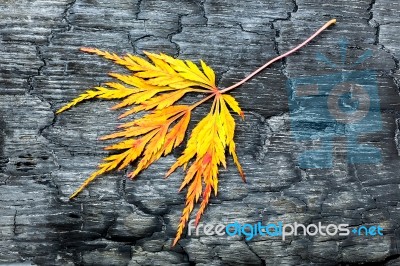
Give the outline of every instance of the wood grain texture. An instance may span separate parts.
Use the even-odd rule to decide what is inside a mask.
[[[396,1],[381,0],[365,1],[266,0],[260,1],[190,0],[2,0],[0,7],[0,264],[52,265],[324,265],[375,263],[382,265],[400,265],[400,177],[400,142],[399,51],[400,7]],[[91,172],[106,154],[97,138],[112,131],[120,122],[116,120],[118,112],[109,110],[113,103],[98,101],[84,103],[59,116],[54,115],[54,111],[84,90],[110,80],[105,74],[122,69],[98,57],[81,53],[77,50],[84,45],[120,53],[162,52],[193,60],[203,59],[216,70],[219,87],[226,87],[242,78],[267,60],[295,46],[328,20],[335,17],[339,22],[294,55],[272,66],[232,93],[239,101],[245,112],[245,121],[237,120],[236,146],[249,183],[243,184],[232,162],[228,160],[228,170],[221,170],[218,197],[213,197],[202,219],[204,223],[254,222],[347,223],[352,226],[380,224],[384,229],[384,237],[298,236],[285,241],[274,238],[256,237],[248,242],[242,237],[196,236],[184,237],[174,249],[170,247],[184,203],[184,193],[177,193],[184,172],[178,171],[165,181],[162,177],[182,149],[154,164],[134,181],[127,180],[124,172],[114,172],[100,177],[72,202],[67,198]],[[290,128],[287,83],[289,79],[331,74],[343,69],[350,70],[371,70],[376,71],[382,121],[382,131],[360,135],[360,142],[381,148],[382,160],[379,164],[349,164],[346,159],[347,146],[343,139],[334,140],[334,165],[328,169],[303,169],[298,166],[296,155],[305,148],[315,148],[316,143],[296,143]],[[335,64],[341,63],[339,41],[344,38],[348,41],[347,62],[339,69],[316,60],[316,53],[325,54]],[[357,66],[352,65],[363,52],[372,50],[372,57]],[[206,109],[200,107],[193,120],[198,121]]]

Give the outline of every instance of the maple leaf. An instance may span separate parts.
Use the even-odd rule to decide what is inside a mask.
[[[58,114],[84,101],[95,98],[106,100],[121,100],[111,109],[130,108],[118,117],[120,118],[141,112],[145,115],[120,125],[117,132],[101,137],[101,140],[114,139],[120,139],[120,141],[104,148],[117,152],[106,157],[98,167],[69,198],[73,198],[98,176],[115,169],[122,170],[132,163],[137,162],[136,168],[128,174],[129,178],[133,179],[143,170],[162,157],[169,154],[183,142],[190,120],[192,112],[196,107],[209,100],[214,99],[209,112],[193,129],[182,154],[166,173],[166,178],[179,167],[183,167],[187,171],[179,190],[187,187],[186,202],[182,213],[173,245],[181,238],[182,234],[196,203],[202,198],[200,206],[197,212],[195,221],[197,226],[213,192],[216,197],[218,190],[218,174],[220,166],[227,167],[225,150],[229,151],[243,181],[245,181],[245,176],[239,162],[234,141],[235,123],[231,111],[244,118],[243,113],[234,97],[225,93],[241,85],[268,66],[296,51],[305,45],[317,35],[337,20],[331,20],[305,41],[290,51],[271,60],[238,83],[221,90],[215,84],[216,79],[214,71],[204,62],[200,60],[200,67],[191,61],[177,59],[162,53],[158,54],[144,52],[148,59],[129,54],[122,57],[116,54],[94,48],[81,48],[81,51],[101,56],[127,68],[131,72],[130,76],[114,73],[108,74],[118,82],[108,82],[103,85],[86,91],[58,110]],[[187,93],[199,93],[206,96],[201,100],[189,105],[177,104]]]

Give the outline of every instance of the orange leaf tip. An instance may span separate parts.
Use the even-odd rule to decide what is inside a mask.
[[[129,115],[125,113],[124,113],[120,115],[119,114],[118,119],[126,118],[125,117]]]
[[[90,53],[96,50],[95,48],[87,47],[81,47],[79,50],[83,52],[86,52]]]

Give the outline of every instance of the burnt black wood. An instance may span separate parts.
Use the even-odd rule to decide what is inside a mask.
[[[2,0],[0,7],[0,264],[18,263],[44,265],[323,265],[370,263],[400,265],[400,205],[399,110],[400,6],[398,1],[380,0],[331,1],[267,0],[258,1],[190,0]],[[202,219],[203,223],[275,221],[310,223],[347,223],[353,226],[379,224],[385,228],[383,237],[298,236],[283,242],[275,238],[258,237],[246,242],[242,237],[231,238],[214,236],[184,237],[174,249],[170,247],[184,203],[184,193],[177,193],[183,174],[180,170],[165,181],[162,176],[180,153],[163,158],[141,174],[135,181],[127,180],[125,172],[116,172],[100,177],[72,202],[67,198],[95,168],[97,164],[107,153],[102,150],[104,144],[95,139],[110,132],[121,122],[116,121],[118,112],[108,110],[114,103],[95,101],[82,104],[59,116],[55,116],[54,111],[86,89],[110,80],[105,73],[123,69],[101,58],[78,52],[79,47],[90,46],[120,53],[162,52],[192,60],[203,59],[216,70],[219,87],[225,87],[239,80],[269,59],[295,46],[331,18],[337,18],[338,23],[291,57],[275,64],[241,87],[232,92],[245,111],[245,121],[237,119],[236,146],[249,183],[243,184],[231,160],[227,170],[221,170],[218,197],[213,197]],[[382,163],[370,165],[348,164],[346,160],[346,148],[340,140],[335,140],[333,168],[310,170],[298,168],[295,154],[304,148],[302,144],[295,142],[290,132],[287,81],[292,78],[332,74],[339,70],[316,60],[316,53],[323,53],[336,64],[341,61],[339,41],[344,38],[348,40],[346,68],[351,69],[352,65],[363,52],[371,50],[373,55],[354,70],[376,70],[382,119],[382,131],[360,137],[362,142],[379,147],[382,152]],[[201,107],[195,121],[207,110]]]

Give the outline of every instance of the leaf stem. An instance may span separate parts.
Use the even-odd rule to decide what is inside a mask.
[[[295,52],[304,46],[318,35],[327,28],[331,25],[336,23],[336,19],[332,19],[326,23],[318,30],[306,40],[296,47],[285,53],[279,56],[274,58],[256,70],[246,77],[240,81],[231,86],[220,91],[220,93],[224,93],[229,91],[241,85],[249,80],[260,72],[267,67],[273,63]]]

